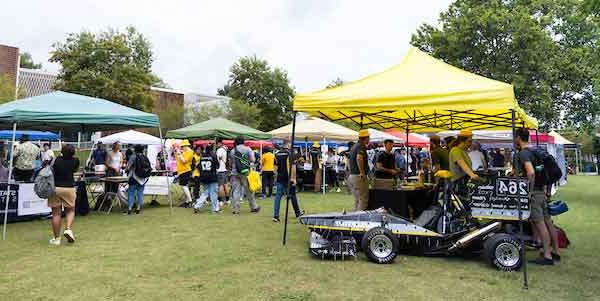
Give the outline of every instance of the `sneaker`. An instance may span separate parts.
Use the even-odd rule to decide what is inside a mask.
[[[258,207],[255,207],[257,208],[251,210],[251,213],[259,213],[261,208],[259,205]]]
[[[219,211],[212,211],[213,214],[220,214],[221,213],[220,209]]]
[[[194,214],[198,214],[200,211],[198,208],[194,208]]]
[[[66,230],[65,230],[63,234],[67,239],[69,243],[71,243],[75,242],[75,237],[74,239],[73,231],[69,229],[68,229]]]
[[[127,210],[123,212],[123,215],[131,215],[131,210]]]
[[[280,219],[275,217],[271,220],[276,223],[280,222]]]
[[[232,211],[232,214],[234,215],[238,215],[241,213],[237,211]]]
[[[53,238],[49,240],[49,243],[50,245],[59,246],[61,245],[61,239],[59,238]]]
[[[534,264],[543,265],[554,265],[554,261],[551,259],[549,259],[544,257],[540,257],[534,260],[530,260],[529,262]]]
[[[560,255],[553,252],[551,253],[553,261],[558,262],[562,261],[561,260],[561,256]],[[543,257],[543,253],[540,253],[540,257]]]
[[[135,214],[140,214],[141,210],[140,209],[136,209],[135,212]]]
[[[341,191],[340,187],[339,189],[338,187],[336,190],[337,193],[340,193]]]

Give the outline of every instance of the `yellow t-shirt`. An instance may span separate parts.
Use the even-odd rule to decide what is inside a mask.
[[[262,166],[262,171],[274,171],[274,157],[273,153],[269,152],[262,154],[261,162]]]
[[[182,151],[182,155],[185,160],[185,162],[181,161],[180,155],[176,155],[176,167],[178,175],[191,171],[191,166],[194,153],[191,149],[187,149]]]
[[[196,165],[198,166],[200,163],[201,159],[201,155],[194,153],[194,155],[193,157]],[[200,175],[200,169],[196,167],[194,169],[192,173],[192,177],[199,177]]]

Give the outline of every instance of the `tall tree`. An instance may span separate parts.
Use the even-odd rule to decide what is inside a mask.
[[[343,79],[338,77],[327,85],[326,88],[327,89],[336,87],[341,86],[345,83]]]
[[[277,67],[273,68],[264,60],[253,56],[242,58],[231,66],[228,82],[223,88],[218,90],[218,95],[223,95],[257,106],[260,110],[260,114],[254,117],[259,119],[258,129],[265,131],[271,130],[286,124],[291,121],[291,101],[294,95],[294,90],[290,85],[287,72]]]
[[[35,69],[40,69],[42,68],[42,64],[40,63],[35,63],[32,58],[31,54],[27,52],[24,52],[20,57],[20,67],[22,68]]]
[[[597,123],[600,116],[600,100],[598,92],[598,53],[600,29],[598,19],[581,8],[582,2],[577,0],[492,0],[488,1],[470,0],[457,0],[440,16],[438,28],[424,23],[412,37],[413,45],[451,64],[487,77],[514,84],[516,97],[524,109],[540,120],[543,127],[572,126],[592,126]]]
[[[54,43],[50,61],[60,63],[62,67],[55,88],[59,90],[103,98],[131,107],[147,111],[152,111],[154,104],[154,97],[149,88],[160,80],[151,71],[153,56],[150,43],[146,38],[133,27],[129,27],[123,32],[110,29],[97,34],[85,31],[80,33],[69,34],[65,42]]]
[[[13,78],[12,78],[6,74],[0,74],[0,104],[12,101],[16,99],[25,97],[25,90],[20,87],[17,91],[14,83]]]
[[[201,108],[188,109],[189,113],[187,120],[188,120],[187,124],[193,124],[208,120],[213,118],[222,117],[230,120],[239,123],[255,128],[259,128],[261,119],[257,118],[261,114],[261,110],[256,105],[252,105],[245,101],[231,99],[228,103],[222,104],[207,104],[200,107]]]

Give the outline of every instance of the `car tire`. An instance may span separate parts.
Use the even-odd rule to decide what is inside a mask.
[[[521,258],[522,244],[512,235],[504,233],[500,233],[489,236],[484,242],[484,255],[490,264],[500,270],[507,271],[516,271],[520,269],[523,263]]]
[[[366,232],[363,236],[361,242],[361,248],[365,254],[366,254],[370,261],[380,264],[385,264],[393,262],[397,255],[399,243],[397,237],[389,230],[383,227],[375,227]]]

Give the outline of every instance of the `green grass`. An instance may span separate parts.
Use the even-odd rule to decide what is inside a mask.
[[[357,259],[343,262],[323,261],[311,257],[307,251],[308,230],[293,219],[289,227],[288,245],[281,247],[282,225],[271,222],[272,201],[260,201],[263,211],[258,215],[249,214],[246,203],[242,215],[233,217],[229,212],[217,216],[206,213],[195,215],[188,209],[175,208],[171,217],[168,207],[149,208],[140,216],[107,215],[94,213],[89,216],[77,218],[74,229],[78,240],[74,245],[48,246],[50,231],[48,220],[9,224],[8,240],[0,243],[0,300],[95,300],[99,299],[180,300],[463,300],[589,300],[600,298],[600,259],[598,255],[600,222],[600,177],[570,177],[570,184],[561,190],[560,198],[568,201],[571,210],[555,220],[565,228],[572,242],[571,247],[563,252],[563,262],[553,267],[530,266],[530,290],[521,289],[521,273],[498,272],[482,261],[470,259],[399,256],[392,265],[376,265],[368,262],[362,253]],[[351,196],[343,194],[330,194],[325,197],[313,194],[300,194],[300,202],[310,212],[341,210],[352,206]],[[537,254],[530,252],[528,256],[532,258]]]

